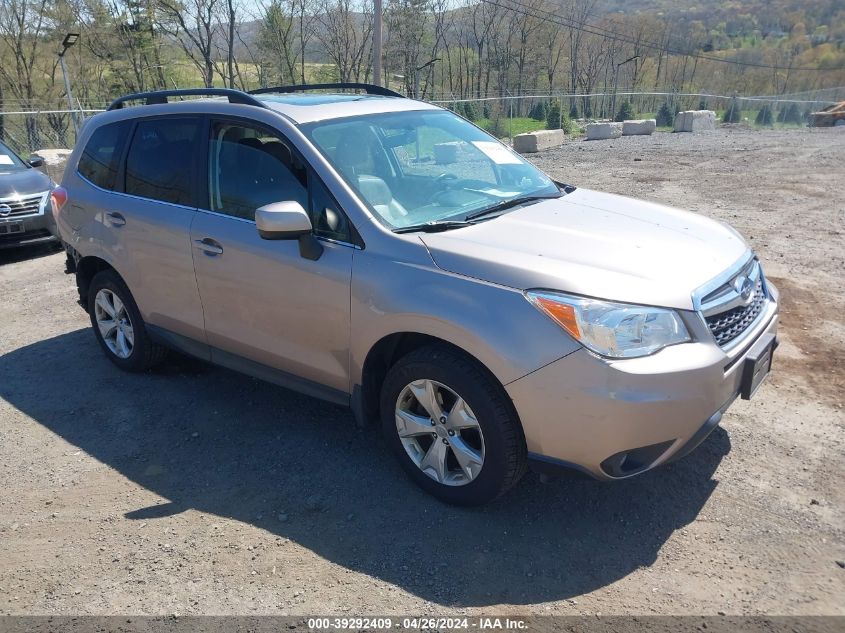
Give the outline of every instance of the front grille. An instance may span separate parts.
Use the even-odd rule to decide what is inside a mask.
[[[0,200],[0,217],[14,217],[38,214],[43,194],[38,194],[33,196],[28,196],[13,200]],[[8,207],[8,210],[3,207]]]
[[[752,324],[764,309],[766,302],[766,296],[762,273],[757,280],[753,297],[748,305],[736,307],[726,311],[705,317],[705,321],[718,344],[724,347],[742,335]]]

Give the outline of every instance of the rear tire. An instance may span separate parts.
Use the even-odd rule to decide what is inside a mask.
[[[168,354],[167,348],[154,343],[150,339],[144,323],[136,304],[127,286],[114,270],[105,270],[96,274],[89,285],[87,305],[95,335],[106,356],[121,369],[132,372],[142,372],[160,363]]]
[[[471,358],[446,346],[434,345],[418,349],[401,358],[388,372],[381,391],[381,414],[384,433],[402,467],[421,488],[446,503],[464,506],[479,505],[489,502],[503,494],[519,481],[526,471],[527,457],[524,436],[515,412],[504,390],[487,371]]]

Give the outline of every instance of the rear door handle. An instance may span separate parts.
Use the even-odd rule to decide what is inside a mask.
[[[209,255],[218,255],[223,253],[223,247],[217,242],[210,238],[206,238],[202,239],[194,240],[194,246]]]
[[[109,212],[105,214],[107,219],[111,225],[117,227],[126,225],[126,220],[124,216],[117,212]]]

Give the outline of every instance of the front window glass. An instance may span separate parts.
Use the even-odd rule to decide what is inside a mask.
[[[263,129],[232,122],[213,123],[209,149],[209,174],[210,210],[248,220],[254,220],[256,209],[268,204],[283,201],[295,201],[307,208],[307,181],[305,168],[287,144],[273,134]]]
[[[323,153],[347,182],[390,227],[399,228],[446,220],[460,220],[506,201],[528,197],[557,197],[561,192],[548,177],[508,148],[473,125],[449,112],[437,110],[377,114],[319,122],[303,126],[303,130]]]
[[[21,171],[27,169],[27,166],[14,152],[1,142],[0,143],[0,173],[7,173]]]

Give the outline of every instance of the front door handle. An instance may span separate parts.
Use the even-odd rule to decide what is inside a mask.
[[[107,212],[106,217],[109,223],[113,226],[118,227],[126,225],[126,220],[123,215],[117,212]]]
[[[203,251],[208,255],[218,255],[223,253],[223,247],[217,242],[210,238],[206,238],[202,239],[194,240],[195,247]]]

